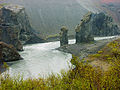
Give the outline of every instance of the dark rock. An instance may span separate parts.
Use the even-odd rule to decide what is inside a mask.
[[[61,29],[60,36],[60,46],[63,46],[68,44],[68,30],[64,25]]]
[[[18,36],[19,34],[19,30],[18,32],[19,29],[17,27],[13,26],[0,26],[0,41],[2,41],[8,44],[10,44],[14,46],[15,48],[16,46],[16,49],[20,51],[23,50],[23,46],[20,41]]]
[[[1,9],[0,7],[0,35],[1,33],[0,37],[1,41],[2,41],[8,44],[12,44],[17,50],[23,50],[23,48],[22,44],[23,44],[29,41],[30,42],[31,40],[31,44],[32,43],[44,42],[44,40],[39,37],[37,37],[36,33],[33,32],[35,32],[33,28],[32,28],[30,23],[29,20],[29,19],[25,11],[24,7],[23,7],[19,5],[9,4],[5,4],[7,5],[3,5]]]
[[[116,24],[115,25],[113,20],[112,17],[108,16],[103,13],[95,14],[91,12],[90,12],[86,14],[81,21],[80,25],[76,26],[75,32],[76,30],[76,43],[87,42],[93,41],[93,39],[94,41],[93,36],[111,36],[118,35],[120,34],[120,30],[118,26]]]
[[[90,12],[86,14],[83,19],[82,19],[80,24],[76,26],[75,30],[76,32],[76,43],[80,43],[84,42],[88,43],[86,42],[94,41],[94,37],[92,35],[91,30],[92,32],[91,22],[92,18],[91,20],[92,16],[92,13]]]
[[[18,52],[16,50],[12,45],[9,45],[3,42],[0,42],[0,62],[4,62],[2,61],[6,62],[18,60],[22,59]]]
[[[120,30],[113,20],[113,18],[104,14],[105,13],[100,13],[98,14],[94,14],[93,21],[92,22],[92,26],[91,24],[92,28],[92,34],[95,36],[111,36],[120,34]]]

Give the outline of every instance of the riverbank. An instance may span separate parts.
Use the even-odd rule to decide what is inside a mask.
[[[91,54],[95,54],[96,53],[101,49],[108,43],[119,38],[120,38],[120,36],[117,36],[112,38],[106,39],[108,38],[101,40],[96,41],[98,40],[93,41],[95,42],[87,43],[75,44],[71,44],[57,48],[57,50],[68,53],[72,54],[79,57],[81,59],[85,58],[86,57]]]
[[[24,47],[24,51],[19,53],[25,59],[23,60],[13,62],[9,62],[8,65],[10,66],[10,70],[9,70],[11,75],[14,75],[16,73],[24,74],[26,76],[24,76],[25,78],[34,77],[39,77],[39,74],[43,76],[47,75],[51,73],[61,73],[59,72],[63,69],[69,70],[68,61],[70,65],[70,63],[72,56],[71,54],[74,54],[75,56],[79,56],[81,59],[88,56],[90,54],[94,54],[107,44],[109,42],[118,38],[113,38],[115,36],[110,37],[95,37],[95,42],[84,44],[86,43],[80,44],[73,44],[75,43],[75,39],[69,40],[69,45],[63,48],[64,47],[60,47],[60,42],[58,41],[43,43],[34,44],[26,45]],[[56,50],[56,48],[59,49],[59,47],[63,50],[65,51],[63,52]],[[112,39],[108,39],[108,38],[112,38]],[[105,39],[107,40],[102,40]],[[55,67],[57,68],[54,68]]]
[[[38,90],[62,90],[60,89],[65,90],[103,90],[101,89],[108,90],[119,90],[120,86],[120,65],[120,38],[109,43],[96,54],[89,56],[88,60],[100,61],[105,62],[103,63],[108,64],[110,65],[108,69],[104,72],[101,67],[91,66],[89,63],[79,62],[79,58],[75,56],[74,55],[71,61],[72,64],[76,66],[75,67],[73,70],[72,68],[66,72],[67,71],[62,71],[60,76],[57,73],[57,76],[54,74],[48,76],[50,77],[44,78],[39,77],[38,79],[34,78],[29,78],[26,80],[25,80],[19,75],[16,77],[10,77],[10,74],[7,74],[7,73],[3,76],[1,76],[0,83],[0,89],[3,90],[8,90],[12,89],[16,90],[21,89],[19,90],[24,90],[28,89],[33,90],[33,89]]]

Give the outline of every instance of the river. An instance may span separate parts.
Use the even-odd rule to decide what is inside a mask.
[[[19,53],[21,54],[20,55],[25,59],[21,60],[12,62],[9,62],[10,66],[9,71],[10,75],[12,76],[20,74],[21,75],[25,78],[31,77],[31,78],[35,77],[34,78],[40,77],[38,76],[45,77],[52,73],[56,74],[59,73],[60,75],[60,72],[62,69],[67,70],[69,70],[69,66],[71,66],[70,59],[71,61],[72,56],[71,54],[62,52],[54,49],[57,48],[60,46],[60,42],[58,41],[54,41],[56,42],[41,43],[37,44],[33,44],[24,46],[24,51]],[[114,38],[116,36],[111,36],[109,37],[95,37],[95,40],[99,40],[106,39]],[[69,40],[69,44],[74,44],[75,42],[74,38],[73,40]]]

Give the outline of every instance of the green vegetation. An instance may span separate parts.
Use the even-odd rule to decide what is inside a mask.
[[[50,38],[55,38],[59,37],[59,34],[53,34],[55,35],[50,35],[46,37],[46,40]]]
[[[58,76],[52,75],[47,78],[30,79],[24,80],[20,76],[12,78],[8,75],[10,74],[5,74],[5,75],[0,77],[0,89],[5,90],[119,90],[120,86],[120,39],[117,40],[112,42],[108,44],[100,51],[95,55],[91,55],[86,59],[91,59],[93,61],[92,59],[99,61],[99,60],[109,64],[111,65],[109,69],[107,71],[103,71],[100,67],[96,67],[90,64],[90,62],[86,62],[82,60],[83,61],[79,62],[80,61],[78,57],[74,56],[73,57],[71,61],[71,62],[75,67],[74,69],[70,69],[70,70],[66,72],[64,71],[61,72],[61,75],[56,75]]]

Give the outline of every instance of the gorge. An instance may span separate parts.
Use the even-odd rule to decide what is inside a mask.
[[[120,34],[117,26],[113,25],[113,20],[109,17],[105,16],[105,14],[99,14],[100,10],[98,8],[94,9],[95,5],[90,8],[86,8],[84,3],[82,6],[79,1],[79,4],[78,2],[79,0],[74,1],[70,0],[65,2],[61,0],[62,1],[55,1],[41,0],[41,3],[37,3],[40,1],[35,2],[26,0],[26,1],[21,0],[21,1],[10,0],[8,1],[2,1],[5,2],[13,2],[18,4],[22,4],[23,6],[14,4],[6,5],[2,5],[1,9],[0,7],[1,13],[0,26],[1,34],[0,32],[1,37],[1,41],[5,42],[8,44],[12,44],[16,49],[20,51],[24,50],[23,52],[19,52],[20,54],[23,58],[23,60],[12,62],[7,62],[10,67],[10,75],[15,75],[15,73],[19,73],[24,74],[25,72],[25,78],[33,77],[37,78],[39,73],[44,76],[45,76],[52,73],[50,72],[56,73],[60,73],[61,69],[65,69],[69,70],[68,62],[71,66],[70,62],[72,55],[70,54],[75,54],[83,58],[89,54],[91,53],[95,53],[107,43],[115,39],[103,40],[99,42],[96,41],[100,39],[101,39],[101,37],[97,38],[97,40],[95,38],[95,43],[87,46],[86,44],[80,44],[81,40],[76,44],[75,45],[75,40],[71,40],[70,43],[72,44],[68,45],[68,39],[69,38],[65,38],[66,43],[63,44],[62,48],[59,48],[60,47],[60,43],[57,41],[55,42],[41,43],[39,42],[46,42],[41,38],[51,35],[57,34],[60,32],[60,28],[63,24],[64,25],[70,28],[68,30],[69,35],[75,36],[75,26],[80,23],[81,20],[81,25],[79,30],[79,24],[78,27],[78,39],[81,39],[81,35],[85,39],[81,41],[84,42],[87,36],[87,38],[86,43],[89,38],[90,41],[94,41],[93,38],[95,37],[91,37],[91,34],[90,34],[86,36],[86,34],[91,32],[90,28],[89,27],[94,24],[90,22],[89,21],[89,14],[86,21],[86,17],[82,19],[83,15],[87,13],[89,10],[97,14],[92,15],[97,17],[94,18],[95,27],[93,32],[95,36],[107,36]],[[85,47],[81,49],[80,46],[85,46]],[[64,41],[64,35],[61,36],[63,36],[62,40]],[[98,23],[100,20],[105,22],[100,22]],[[111,30],[108,32],[104,30],[106,30]],[[88,50],[92,48],[92,49],[94,51]],[[110,28],[111,24],[112,25],[114,26]],[[104,26],[105,25],[109,28],[104,27]],[[34,43],[38,43],[40,44],[32,44]],[[95,33],[97,33],[98,31],[99,35]],[[99,31],[99,30],[103,30],[104,31]],[[100,24],[102,23],[104,24],[104,25]],[[84,30],[86,30],[85,34]],[[25,46],[21,45],[24,44]],[[101,18],[98,17],[101,16]],[[99,26],[100,25],[100,27],[96,27]],[[64,31],[63,28],[62,31]],[[83,2],[82,0],[80,1]],[[94,49],[95,46],[95,51]],[[75,50],[76,52],[73,51]]]

